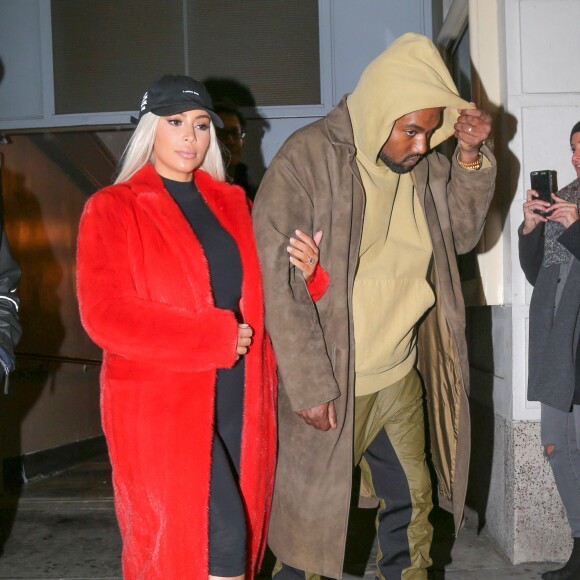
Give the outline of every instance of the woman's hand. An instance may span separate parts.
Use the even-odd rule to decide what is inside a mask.
[[[551,221],[555,221],[561,223],[566,229],[580,218],[577,203],[567,201],[552,193],[552,198],[556,201],[551,206],[550,215],[546,217]]]
[[[318,247],[322,238],[322,231],[317,231],[313,238],[299,230],[295,230],[296,236],[289,239],[290,245],[286,248],[290,255],[289,262],[302,271],[305,281],[308,283],[312,277],[319,261],[319,252]]]
[[[247,324],[238,324],[238,336],[236,350],[237,355],[237,359],[246,354],[250,345],[252,341],[251,338],[253,334],[253,329]]]
[[[547,218],[542,215],[535,213],[535,210],[546,212],[551,206],[549,203],[538,199],[539,193],[531,189],[526,191],[526,201],[523,205],[524,221],[523,234],[528,234],[532,232],[540,222],[547,222]]]

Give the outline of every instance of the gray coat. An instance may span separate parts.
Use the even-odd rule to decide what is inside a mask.
[[[354,336],[352,314],[352,296],[364,215],[365,196],[355,157],[354,139],[345,99],[328,116],[296,132],[280,149],[262,181],[253,210],[255,234],[263,275],[266,306],[266,324],[274,345],[279,371],[279,454],[268,543],[279,558],[296,568],[336,578],[341,578],[351,489],[354,406]],[[427,387],[433,461],[438,475],[438,491],[442,505],[454,513],[457,525],[461,521],[466,488],[470,440],[468,405],[468,369],[463,301],[455,254],[470,251],[480,238],[486,213],[494,191],[495,165],[479,171],[462,170],[454,159],[452,168],[445,157],[433,151],[411,172],[415,187],[424,208],[434,250],[432,281],[437,297],[436,305],[424,319],[419,330],[419,366]],[[296,227],[310,234],[322,229],[321,264],[330,276],[330,288],[314,305],[301,274],[289,263],[286,247]],[[305,424],[294,412],[330,401],[335,400],[338,428],[324,433]],[[485,155],[495,164],[492,154],[484,148]]]
[[[530,304],[529,327],[528,395],[528,400],[541,402],[564,412],[570,411],[573,400],[577,400],[580,393],[580,357],[574,357],[577,349],[580,318],[580,220],[568,228],[558,239],[559,243],[571,252],[572,256],[565,281],[561,274],[560,264],[542,267],[544,251],[544,225],[537,226],[530,234],[523,235],[521,226],[519,232],[519,250],[520,262],[527,279],[534,287]],[[559,290],[558,286],[563,283],[564,287]],[[557,312],[553,314],[557,304]]]

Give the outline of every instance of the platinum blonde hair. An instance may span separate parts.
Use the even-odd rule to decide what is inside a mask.
[[[130,178],[149,162],[153,162],[153,151],[157,128],[161,117],[151,113],[146,113],[140,120],[121,157],[119,173],[114,181],[115,184],[126,181]],[[225,181],[225,171],[221,153],[213,122],[210,122],[210,144],[200,168],[208,173],[215,179],[219,181]]]

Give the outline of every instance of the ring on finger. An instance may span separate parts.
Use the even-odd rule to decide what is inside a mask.
[[[311,265],[314,264],[315,260],[313,257],[309,257],[307,261],[307,263]]]

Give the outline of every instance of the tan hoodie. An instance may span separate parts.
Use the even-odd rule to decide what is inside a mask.
[[[432,247],[426,221],[409,173],[401,175],[393,173],[378,156],[389,136],[396,120],[409,113],[427,108],[444,107],[443,122],[431,137],[430,148],[434,147],[453,135],[459,109],[474,107],[459,97],[451,76],[433,43],[424,36],[410,33],[404,35],[393,43],[365,69],[357,86],[347,101],[353,128],[357,161],[366,195],[366,203],[359,263],[355,279],[353,300],[356,353],[355,360],[356,373],[355,392],[357,396],[373,393],[398,381],[410,371],[416,360],[416,324],[435,299],[427,278],[432,255]]]

